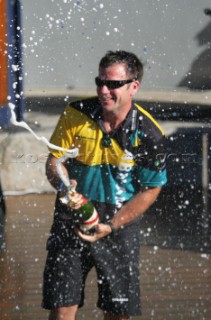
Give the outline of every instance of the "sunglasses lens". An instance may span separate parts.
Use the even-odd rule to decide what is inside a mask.
[[[102,80],[98,77],[96,77],[95,80],[96,85],[99,87],[101,87],[105,85],[107,88],[112,89],[116,88],[118,87],[118,83],[116,87],[116,82],[118,82],[118,81]]]
[[[96,76],[95,81],[96,86],[100,87],[103,86],[103,82],[105,82],[98,77],[97,78]]]
[[[124,83],[121,82],[123,81],[111,81],[109,82],[107,87],[110,89],[113,89],[120,88]]]
[[[101,87],[105,85],[108,89],[115,89],[119,88],[125,84],[134,81],[133,79],[129,80],[124,80],[120,81],[116,80],[103,80],[98,77],[96,77],[95,80],[96,85],[99,87]]]

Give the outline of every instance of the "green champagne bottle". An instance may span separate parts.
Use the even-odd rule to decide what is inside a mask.
[[[75,210],[75,213],[79,216],[81,221],[80,228],[83,232],[86,232],[93,228],[99,221],[99,216],[94,206],[91,201],[88,201],[83,195],[82,198],[82,204],[80,208]],[[67,193],[65,197],[61,198],[60,197],[60,201],[70,207],[75,203],[74,198],[76,198],[78,194],[71,186],[67,188]]]

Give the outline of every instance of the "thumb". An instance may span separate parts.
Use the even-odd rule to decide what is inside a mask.
[[[76,189],[77,185],[77,181],[73,179],[70,179],[70,182],[74,189]]]

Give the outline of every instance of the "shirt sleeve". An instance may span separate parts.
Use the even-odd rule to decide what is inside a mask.
[[[166,139],[163,133],[159,128],[154,125],[151,121],[147,119],[144,124],[143,129],[144,134],[142,134],[141,143],[137,149],[135,162],[138,164],[137,169],[137,177],[138,181],[142,186],[149,187],[154,187],[161,186],[165,185],[167,181],[166,164],[166,155],[165,151],[166,147]]]
[[[71,122],[71,109],[68,105],[68,107],[66,107],[64,111],[60,117],[55,129],[50,139],[50,143],[63,148],[68,149],[74,148],[74,143]],[[56,150],[49,148],[50,153],[57,158],[59,158],[64,155],[67,151]]]

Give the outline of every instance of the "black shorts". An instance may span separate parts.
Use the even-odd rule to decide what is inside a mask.
[[[96,268],[98,282],[99,296],[97,306],[103,310],[118,315],[136,316],[141,314],[140,305],[139,266],[140,240],[140,230],[139,226],[126,227],[113,236],[108,236],[93,244],[88,243],[81,240],[75,235],[73,230],[67,229],[63,226],[63,235],[66,234],[63,238],[58,236],[58,225],[57,228],[57,236],[52,235],[48,243],[48,255],[44,272],[43,299],[43,308],[48,309],[54,309],[60,307],[75,305],[83,306],[84,300],[84,291],[85,281],[88,273],[93,266]]]

